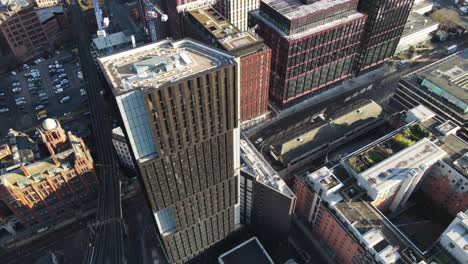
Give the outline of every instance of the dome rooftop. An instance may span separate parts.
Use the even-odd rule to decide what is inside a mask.
[[[45,119],[42,123],[42,128],[47,131],[55,128],[58,126],[57,123],[57,121],[53,119],[49,118]]]

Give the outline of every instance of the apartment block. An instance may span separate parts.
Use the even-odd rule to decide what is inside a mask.
[[[280,0],[282,1],[264,0],[260,4],[260,8],[250,12],[249,27],[254,28],[256,32],[272,50],[272,55],[270,81],[270,94],[273,100],[280,106],[285,105],[297,99],[318,94],[352,75],[354,60],[358,53],[367,16],[357,11],[358,0],[319,1]]]
[[[49,50],[49,41],[48,36],[44,30],[40,20],[31,4],[25,0],[16,0],[14,1],[0,2],[0,29],[13,55],[19,60],[24,62],[30,60],[39,55]]]
[[[237,28],[242,31],[248,30],[248,13],[253,10],[259,9],[260,0],[218,0],[215,6],[223,16],[227,18],[231,24],[232,24]]]
[[[443,129],[444,133],[449,133],[455,129],[456,134],[465,140],[468,140],[468,127],[467,123],[468,117],[468,92],[464,87],[468,78],[467,70],[468,48],[460,51],[409,74],[403,77],[399,82],[398,87],[392,100],[403,109],[408,109],[420,104],[430,109],[440,118],[449,122]],[[449,125],[453,129],[448,129]]]
[[[224,52],[192,40],[165,40],[97,59],[99,64],[115,96],[126,134],[148,199],[167,255],[170,263],[183,263],[201,255],[236,229],[238,222],[238,204],[239,186],[237,169],[239,165],[239,111],[238,84],[236,79],[237,65],[232,56]]]
[[[414,0],[359,0],[358,11],[368,16],[356,64],[356,70],[360,72],[370,69],[375,66],[382,64],[387,59],[393,56],[399,43],[406,25],[408,17],[413,7]]]
[[[48,151],[49,156],[34,161],[21,163],[19,168],[0,175],[0,199],[23,225],[52,224],[58,220],[71,215],[74,211],[88,207],[94,203],[98,193],[98,179],[95,173],[93,161],[89,151],[83,141],[70,132],[66,134],[57,120],[46,119],[39,130],[42,145]]]
[[[270,68],[271,50],[264,44],[262,39],[250,32],[240,30],[233,25],[216,10],[209,6],[186,12],[184,28],[192,30],[187,30],[186,36],[199,40],[224,50],[235,56],[239,67],[238,76],[240,87],[240,111],[241,123],[245,124],[249,123],[253,123],[266,117],[268,110],[268,99]]]
[[[453,134],[444,135],[437,132],[437,126],[441,123],[429,109],[420,106],[405,112],[399,113],[386,121],[390,125],[396,128],[387,135],[371,142],[342,158],[340,163],[335,166],[309,170],[305,169],[294,177],[293,190],[297,198],[296,209],[297,216],[309,227],[314,235],[338,263],[445,263],[455,263],[457,247],[453,241],[463,241],[463,229],[458,235],[451,231],[429,228],[433,221],[441,225],[447,221],[437,222],[436,218],[430,218],[429,225],[418,221],[423,210],[425,214],[428,209],[420,204],[414,196],[416,192],[424,191],[426,182],[431,182],[432,173],[453,162],[460,164],[459,158],[464,156],[464,149],[468,144]],[[462,167],[453,166],[452,170],[462,171]],[[444,233],[450,235],[442,243]],[[453,246],[447,246],[450,239]],[[441,246],[436,245],[440,239]]]

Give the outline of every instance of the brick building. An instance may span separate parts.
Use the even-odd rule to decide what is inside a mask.
[[[266,45],[272,49],[270,84],[270,96],[280,105],[284,105],[303,96],[321,93],[328,87],[352,75],[354,61],[357,54],[366,20],[366,15],[357,12],[358,0],[324,1],[302,2],[298,0],[284,0],[280,1],[264,0],[260,4],[260,9],[250,12],[249,27],[254,28],[257,34],[264,39]]]
[[[64,9],[62,5],[58,6],[54,6],[40,9],[35,9],[44,30],[48,37],[51,44],[58,43],[63,39],[64,30],[66,30],[69,26],[68,22],[68,18]]]
[[[227,51],[234,56],[235,56],[240,68],[237,74],[240,81],[240,111],[241,123],[254,123],[253,121],[261,119],[265,117],[268,111],[268,97],[270,70],[271,50],[264,44],[262,39],[250,32],[246,31],[241,31],[233,25],[216,10],[210,6],[192,10],[184,17],[184,27],[191,30],[186,30],[186,36],[188,36]]]
[[[57,120],[45,119],[40,130],[41,141],[51,156],[28,164],[22,163],[18,169],[11,171],[0,176],[0,200],[15,216],[23,225],[30,225],[52,223],[56,221],[61,217],[92,203],[97,198],[98,180],[94,171],[93,160],[89,151],[82,140],[70,133],[66,134]]]
[[[17,0],[13,1],[3,0],[0,3],[0,29],[13,55],[19,60],[24,62],[30,60],[46,51],[50,48],[48,36],[43,27],[32,5],[25,0]]]

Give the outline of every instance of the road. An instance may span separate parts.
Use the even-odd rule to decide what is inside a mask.
[[[84,263],[109,264],[114,264],[125,263],[125,249],[124,245],[125,233],[125,225],[122,218],[121,193],[117,161],[113,148],[111,137],[112,123],[112,117],[105,99],[100,93],[103,88],[96,69],[96,65],[89,48],[90,38],[85,21],[76,1],[72,1],[70,8],[71,14],[72,27],[80,30],[73,30],[78,45],[80,60],[85,81],[85,86],[89,100],[90,115],[96,146],[96,153],[95,162],[97,171],[101,185],[98,201],[98,209],[96,222],[93,226],[93,231]]]
[[[400,78],[404,75],[428,65],[434,61],[443,58],[445,55],[440,52],[430,57],[434,60],[423,59],[429,57],[430,51],[422,55],[421,63],[409,63],[405,66],[396,68],[386,65],[381,68],[350,80],[330,90],[282,111],[279,115],[245,132],[253,143],[261,137],[262,141],[257,147],[262,150],[268,150],[264,147],[274,142],[275,144],[288,141],[322,124],[312,122],[312,117],[323,112],[327,118],[332,119],[354,109],[365,101],[373,100],[379,103],[384,103],[392,96]],[[467,47],[467,43],[459,44],[459,50]],[[443,46],[438,48],[442,50]]]

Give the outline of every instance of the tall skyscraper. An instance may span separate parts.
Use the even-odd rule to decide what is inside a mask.
[[[357,62],[357,70],[362,71],[383,63],[385,59],[393,56],[401,37],[414,2],[414,0],[359,0],[358,11],[367,15],[368,17]]]
[[[338,0],[334,1],[322,0],[317,1],[297,0],[261,0],[260,9],[250,12],[249,27],[254,28],[272,50],[272,55],[270,77],[270,96],[280,105],[284,105],[303,96],[321,93],[327,88],[352,75],[352,68],[359,46],[366,19],[366,15],[357,12],[358,0]]]
[[[192,40],[181,40],[176,42],[166,40],[104,57],[99,59],[99,63],[114,93],[126,133],[134,156],[141,174],[141,179],[153,212],[169,261],[173,263],[185,262],[197,256],[231,233],[238,222],[238,203],[239,133],[239,97],[236,77],[237,65],[231,55]]]

